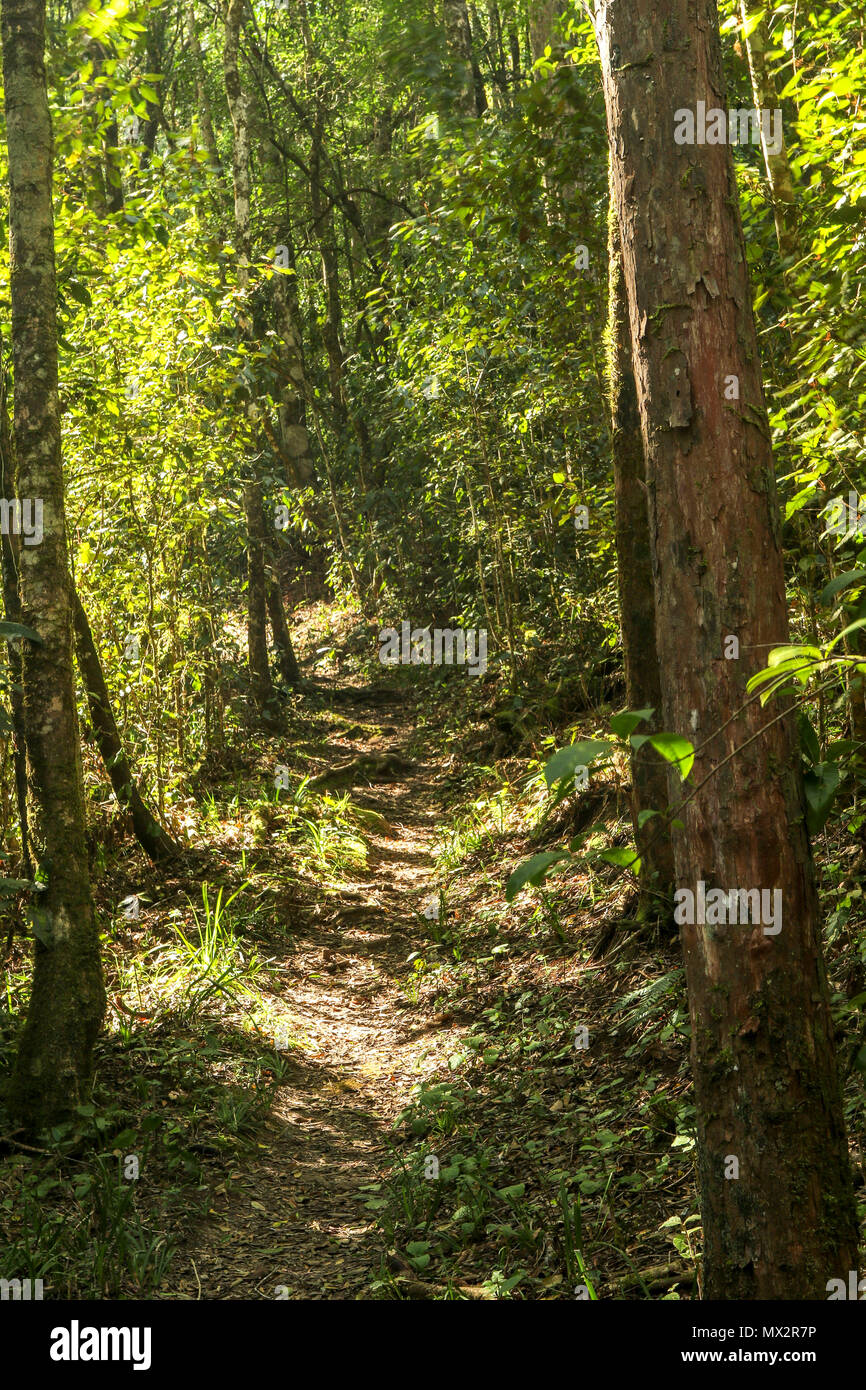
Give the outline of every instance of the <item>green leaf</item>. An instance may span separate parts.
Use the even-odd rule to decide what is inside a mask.
[[[640,871],[641,861],[635,849],[631,849],[624,847],[613,847],[600,852],[597,858],[606,863],[630,870],[637,875]]]
[[[674,733],[660,733],[647,736],[634,734],[631,739],[632,745],[638,747],[647,740],[666,760],[677,767],[683,780],[689,776],[694,763],[694,745],[682,736]],[[639,739],[640,743],[635,742]]]
[[[30,891],[33,886],[30,880],[7,878],[4,877],[0,879],[0,895],[11,895],[25,891]]]
[[[832,598],[843,589],[858,581],[866,578],[866,569],[861,568],[844,572],[836,576],[825,586],[820,595],[820,601],[825,604],[829,604]]]
[[[851,633],[866,626],[866,618],[861,618],[845,627],[827,647],[827,653],[833,650],[835,646]]]
[[[510,903],[525,886],[538,886],[543,882],[548,871],[555,863],[573,858],[567,851],[543,852],[532,857],[516,869],[509,878],[506,888],[506,901]]]
[[[24,638],[40,645],[44,645],[43,639],[32,629],[21,624],[2,621],[0,625],[0,637],[4,637],[10,640]]]
[[[612,731],[617,735],[623,738],[629,737],[639,723],[652,717],[655,711],[652,707],[637,711],[624,711],[611,717],[610,724]]]
[[[823,827],[829,814],[840,780],[839,766],[834,763],[819,763],[806,773],[804,780],[807,806],[807,826],[811,833],[815,833]]]
[[[589,739],[558,750],[546,764],[544,774],[548,787],[552,787],[557,783],[571,778],[579,766],[588,766],[595,760],[610,750],[612,746],[609,742]]]
[[[785,670],[794,669],[799,661],[804,665],[821,661],[823,655],[820,649],[814,646],[806,645],[787,645],[772,649],[768,659],[768,668],[772,670]]]
[[[86,287],[76,281],[69,280],[62,288],[75,300],[86,307],[92,307],[92,298]]]

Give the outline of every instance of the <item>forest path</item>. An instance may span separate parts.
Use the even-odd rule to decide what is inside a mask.
[[[414,915],[434,888],[431,850],[437,813],[433,805],[436,768],[410,761],[405,752],[412,732],[411,714],[398,698],[376,706],[376,718],[386,726],[374,736],[353,740],[353,757],[388,754],[400,770],[379,774],[394,780],[353,783],[352,802],[377,813],[385,823],[364,832],[370,846],[366,869],[317,902],[294,927],[282,965],[285,982],[281,1003],[291,1019],[291,1035],[301,1044],[284,1054],[287,1063],[274,1106],[253,1156],[233,1165],[228,1181],[217,1185],[210,1212],[177,1253],[163,1297],[218,1299],[354,1298],[364,1294],[379,1273],[384,1252],[373,1214],[365,1208],[388,1160],[388,1131],[423,1072],[452,1050],[448,1018],[425,1020],[410,1008],[399,982],[412,972],[406,957],[425,944],[424,922]],[[369,705],[341,700],[339,714],[370,720]]]

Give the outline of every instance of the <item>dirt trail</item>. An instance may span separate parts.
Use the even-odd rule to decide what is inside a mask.
[[[289,1066],[265,1132],[259,1136],[258,1157],[235,1166],[228,1187],[219,1184],[210,1215],[174,1257],[171,1297],[215,1299],[354,1298],[364,1294],[379,1271],[383,1254],[380,1235],[365,1202],[373,1195],[360,1189],[380,1180],[388,1155],[387,1133],[426,1065],[452,1050],[448,1031],[408,1008],[394,972],[407,976],[406,957],[424,944],[423,926],[413,914],[434,877],[430,849],[436,817],[430,768],[414,764],[392,781],[352,787],[353,803],[375,810],[387,823],[387,830],[365,832],[370,845],[367,869],[339,892],[320,900],[294,936],[286,955],[284,1000],[304,1045],[288,1053]],[[412,728],[397,702],[376,711],[397,731],[386,739],[355,743],[357,753],[404,751]],[[339,713],[369,718],[369,708],[341,704]]]

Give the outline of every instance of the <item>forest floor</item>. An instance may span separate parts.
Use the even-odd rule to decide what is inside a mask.
[[[176,1259],[172,1279],[159,1292],[165,1297],[358,1297],[378,1275],[383,1252],[365,1202],[388,1162],[388,1133],[426,1067],[436,1068],[453,1048],[453,1020],[442,1014],[420,1024],[410,1013],[400,979],[408,955],[426,945],[415,907],[434,887],[431,843],[437,812],[433,803],[438,772],[405,756],[414,730],[404,702],[392,699],[376,707],[385,729],[363,728],[371,708],[351,699],[340,702],[339,713],[354,732],[331,749],[342,762],[390,756],[400,771],[377,774],[398,779],[353,788],[352,802],[381,818],[366,834],[369,847],[365,865],[299,918],[283,962],[284,1000],[299,1045],[293,1048],[254,1159],[244,1165],[242,1176],[215,1199],[213,1208]]]
[[[300,892],[276,967],[293,1042],[253,1149],[213,1188],[208,1214],[184,1234],[157,1296],[195,1298],[492,1298],[518,1292],[543,1297],[573,1296],[601,1282],[584,1225],[592,1211],[598,1239],[614,1238],[606,1263],[616,1289],[654,1295],[694,1287],[693,1232],[675,1216],[673,1231],[625,1232],[623,1196],[641,1193],[648,1138],[655,1175],[679,1190],[683,1218],[695,1210],[683,1089],[682,1006],[674,996],[679,983],[676,957],[652,961],[624,931],[625,958],[604,967],[591,956],[601,940],[605,954],[620,922],[621,898],[560,917],[552,898],[531,916],[507,907],[502,893],[526,832],[508,833],[515,790],[501,772],[492,799],[477,799],[477,782],[490,784],[495,770],[473,754],[473,740],[490,731],[467,722],[461,743],[448,689],[436,708],[375,674],[375,685],[312,683],[313,712],[296,711],[291,728],[295,754],[313,751],[326,787],[349,796],[367,842],[363,865],[345,867],[322,891]],[[610,969],[637,988],[637,1009],[648,984],[661,982],[660,1008],[647,1041],[659,1076],[644,1086],[646,1053],[612,1037]],[[292,876],[292,850],[268,824],[257,846],[256,870]],[[617,807],[601,792],[590,810],[615,823]],[[575,1052],[575,1029],[583,1025],[593,1048]],[[623,1168],[611,1193],[615,1150]],[[669,1153],[679,1117],[681,1151]]]
[[[574,870],[507,903],[504,885],[521,860],[591,829],[608,845],[629,839],[625,768],[614,766],[550,812],[541,769],[555,746],[605,733],[611,707],[577,687],[561,709],[527,727],[519,700],[502,707],[495,681],[456,686],[462,674],[384,670],[370,659],[372,629],[351,613],[318,603],[294,615],[305,680],[274,729],[246,723],[242,688],[223,750],[174,797],[170,827],[188,846],[174,866],[152,867],[130,841],[111,803],[92,804],[95,897],[103,922],[109,1005],[93,1102],[41,1146],[24,1147],[0,1125],[0,1276],[44,1277],[49,1297],[194,1299],[695,1298],[700,1242],[683,974],[677,942],[634,918],[634,893],[609,865]],[[0,1015],[0,1060],[8,1068],[28,979],[26,942],[16,935],[5,966],[10,1012]],[[862,1147],[863,1074],[848,1066],[846,1092],[852,1142]],[[840,936],[829,962],[836,988],[850,993],[852,954]]]

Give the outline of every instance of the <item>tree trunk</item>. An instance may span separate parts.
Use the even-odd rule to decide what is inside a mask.
[[[224,186],[224,173],[218,150],[213,124],[211,104],[207,89],[205,68],[196,27],[195,0],[186,0],[186,39],[195,74],[196,102],[202,140],[222,190]]]
[[[301,335],[295,303],[296,296],[292,294],[289,279],[278,271],[272,281],[276,324],[281,344],[282,383],[279,422],[282,454],[286,464],[287,480],[293,486],[303,486],[312,481],[314,474],[309,435],[306,424],[306,398],[307,388]]]
[[[544,54],[546,47],[550,45],[555,56],[562,51],[564,45],[560,36],[555,31],[557,22],[564,12],[566,7],[564,0],[534,0],[530,13],[530,32],[533,60],[537,60]]]
[[[618,586],[628,709],[654,708],[654,719],[640,726],[641,732],[661,729],[661,684],[656,639],[655,599],[648,513],[644,449],[633,369],[628,312],[615,203],[611,197],[609,224],[609,374],[615,496],[615,519]],[[675,877],[671,835],[663,819],[670,801],[667,769],[659,754],[648,743],[630,752],[632,817],[637,848],[641,858],[641,883],[645,906],[664,911]],[[641,814],[652,810],[662,813],[641,823]]]
[[[456,92],[455,97],[456,105],[465,114],[481,116],[489,108],[481,72],[475,55],[472,31],[466,0],[444,0],[444,11],[446,35],[455,69]]]
[[[265,556],[266,525],[263,507],[261,484],[249,481],[246,485],[244,496],[248,543],[248,662],[253,700],[259,713],[268,713],[275,699],[268,661],[267,642],[267,618]]]
[[[296,686],[300,679],[300,673],[285,615],[278,581],[273,577],[268,584],[267,593],[267,604],[274,644],[277,652],[277,667],[283,681],[290,686]]]
[[[794,184],[783,133],[780,150],[776,151],[769,149],[762,122],[762,147],[771,194],[776,231],[780,251],[783,256],[793,258],[798,252],[797,210]],[[774,82],[767,67],[766,53],[770,43],[766,19],[762,18],[747,32],[764,8],[754,0],[741,0],[740,7],[744,41],[747,52],[754,100],[756,109],[772,111],[778,108],[778,98]]]
[[[23,1128],[34,1131],[56,1123],[86,1099],[92,1072],[92,1049],[102,1022],[105,1004],[97,925],[91,899],[85,836],[85,814],[72,658],[71,608],[61,459],[52,193],[53,141],[44,70],[45,0],[2,0],[2,38],[10,191],[11,282],[15,449],[18,497],[42,503],[43,535],[39,544],[22,546],[20,573],[21,618],[40,638],[22,641],[23,710],[29,787],[32,799],[31,842],[40,887],[30,912],[35,941],[32,994],[9,1093],[10,1109]]]
[[[124,750],[113,712],[98,652],[94,642],[88,619],[77,591],[72,590],[73,617],[78,665],[87,696],[89,709],[99,752],[119,804],[129,812],[136,837],[144,850],[155,863],[178,855],[179,849],[143,801]]]
[[[225,87],[233,131],[233,171],[235,246],[238,263],[238,284],[245,290],[249,282],[250,248],[250,169],[249,100],[242,86],[239,67],[240,34],[244,11],[244,0],[228,0],[225,21],[224,68]]]
[[[7,645],[11,688],[9,693],[13,730],[13,764],[20,834],[22,868],[27,878],[32,878],[33,872],[29,849],[27,793],[26,746],[21,685],[22,659],[16,642]],[[0,337],[0,495],[10,499],[16,495],[15,472],[7,398],[7,375]],[[12,533],[0,537],[2,572],[3,605],[6,620],[20,624],[21,614],[18,581],[18,548]]]
[[[715,0],[607,0],[596,12],[648,481],[665,724],[697,745],[692,786],[714,773],[684,809],[674,844],[678,884],[699,898],[701,889],[769,890],[775,911],[753,926],[726,926],[683,923],[682,936],[690,1003],[704,1243],[704,1297],[727,1299],[825,1299],[827,1280],[857,1268],[857,1231],[822,949],[818,901],[805,823],[796,725],[745,696],[746,679],[763,664],[768,647],[786,642],[788,629],[778,507],[733,162],[726,144],[676,143],[689,126],[674,113],[724,105],[725,88]],[[724,659],[729,634],[739,638],[740,660]],[[777,890],[782,894],[783,920],[777,932],[774,922]]]

